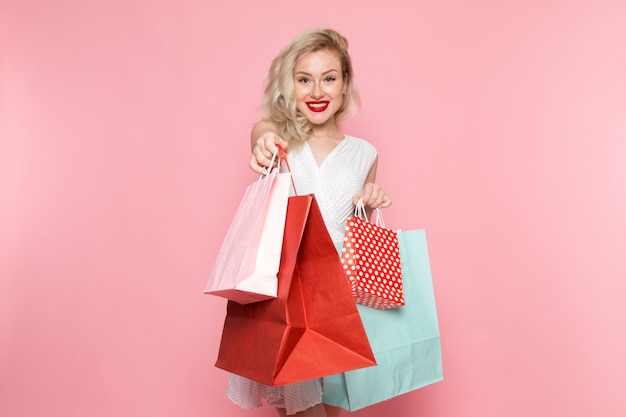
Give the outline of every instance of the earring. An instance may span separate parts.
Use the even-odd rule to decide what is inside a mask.
[[[343,96],[346,96],[346,91],[344,91],[343,94]]]

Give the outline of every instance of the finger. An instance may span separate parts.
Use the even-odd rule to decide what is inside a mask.
[[[361,193],[361,197],[363,200],[364,205],[368,206],[371,202],[372,194],[372,190],[371,185],[370,187],[368,183],[364,188]]]
[[[277,135],[273,134],[266,134],[261,138],[263,141],[263,148],[268,152],[273,155],[276,151],[277,147],[277,144],[280,143],[281,139]]]
[[[272,156],[276,150],[276,146],[274,142],[272,141],[266,141],[262,144],[261,149],[263,153],[268,159],[272,157]]]
[[[259,164],[256,158],[252,157],[249,164],[249,167],[255,172],[262,175],[266,175],[267,173],[267,169]]]
[[[384,192],[380,191],[377,196],[375,203],[376,204],[376,208],[380,208],[381,207],[384,200],[385,196]]]
[[[253,153],[257,152],[265,158],[270,159],[273,154],[275,146],[273,141],[267,138],[267,135],[264,135],[257,139],[256,143],[253,149]]]
[[[378,208],[380,205],[380,201],[377,195],[373,195],[369,202],[368,202],[367,206],[373,209]]]
[[[392,201],[386,194],[380,206],[381,208],[385,208],[389,207],[392,203]]]
[[[275,150],[275,146],[272,142],[268,144],[263,144],[263,147],[260,148],[261,154],[267,161],[268,164],[274,154]]]
[[[377,208],[382,200],[382,198],[384,194],[380,188],[374,184],[372,184],[370,188],[371,192],[371,193],[367,202],[367,205],[372,208]]]
[[[258,149],[255,149],[255,156],[258,163],[258,165],[265,167],[269,167],[272,160],[273,154],[260,148],[256,148]],[[272,165],[276,165],[276,161],[275,163]]]
[[[263,153],[262,149],[260,149],[257,145],[252,152],[251,161],[250,163],[251,167],[256,166],[262,167],[267,165],[266,159]]]
[[[254,157],[251,159],[254,161],[254,165],[255,171],[261,174],[265,174],[268,172],[269,164],[269,160],[264,159],[266,158],[261,158],[261,160],[258,159],[260,158]]]

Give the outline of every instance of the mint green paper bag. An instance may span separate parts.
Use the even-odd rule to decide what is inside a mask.
[[[350,411],[354,411],[392,398],[440,381],[443,377],[440,338],[425,230],[398,231],[405,302],[406,306],[385,310],[379,310],[357,304],[377,365],[344,373],[323,377],[323,402]]]

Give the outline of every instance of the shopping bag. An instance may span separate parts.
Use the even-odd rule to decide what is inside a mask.
[[[375,361],[367,337],[334,245],[326,228],[314,195],[289,197],[279,274],[278,298],[244,305],[229,301],[216,366],[222,369],[267,385],[276,386],[318,378],[324,376],[375,365]]]
[[[376,222],[369,222],[363,201],[359,200],[356,205],[354,217],[347,219],[341,255],[342,264],[351,285],[353,295],[359,304],[378,309],[385,309],[403,306],[405,302],[403,295],[402,272],[397,233],[393,230],[385,227],[380,209],[376,209]]]
[[[278,275],[287,205],[292,180],[290,172],[280,172],[280,157],[278,167],[248,186],[223,241],[203,292],[245,304],[277,297]]]
[[[366,407],[418,389],[442,380],[443,376],[440,336],[425,231],[421,230],[398,232],[404,281],[404,290],[406,305],[395,309],[377,310],[362,306],[358,307],[377,362],[377,366],[328,376],[323,379],[323,402],[352,411]]]

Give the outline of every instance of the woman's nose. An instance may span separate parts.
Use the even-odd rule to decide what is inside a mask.
[[[314,83],[313,88],[311,92],[311,96],[316,99],[321,98],[324,94],[321,86],[320,83]]]

